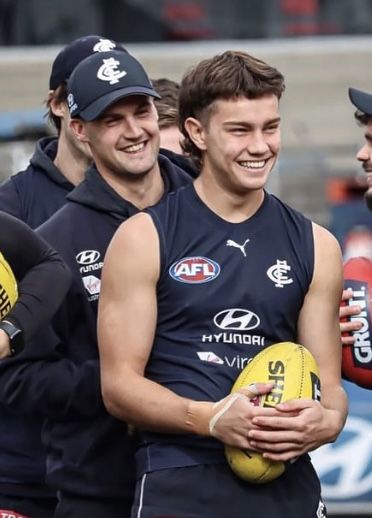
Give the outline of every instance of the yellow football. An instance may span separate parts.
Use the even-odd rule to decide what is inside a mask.
[[[318,367],[314,358],[310,351],[303,346],[292,342],[281,342],[268,347],[255,356],[241,372],[232,388],[231,393],[236,392],[240,389],[256,382],[274,382],[275,384],[271,392],[251,400],[253,404],[265,407],[274,407],[279,403],[292,399],[306,398],[320,400],[320,384]],[[286,463],[277,461],[273,461],[263,458],[261,453],[229,446],[225,446],[225,452],[228,463],[236,475],[249,482],[261,484],[274,480],[285,471]]]
[[[1,253],[0,254],[0,321],[7,315],[14,305],[17,300],[18,296],[17,282],[15,278],[12,270],[10,266]]]

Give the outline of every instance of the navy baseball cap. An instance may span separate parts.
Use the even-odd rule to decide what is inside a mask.
[[[353,88],[349,88],[348,93],[349,91],[349,97],[353,105],[360,111],[367,115],[372,116],[372,94]]]
[[[115,50],[127,52],[125,48],[121,44],[114,41],[98,35],[87,35],[74,40],[63,48],[58,54],[53,62],[49,82],[49,86],[50,90],[54,90],[68,80],[72,72],[78,63],[93,53]]]
[[[116,51],[109,52],[93,54],[79,63],[72,73],[67,85],[68,95],[67,99],[71,117],[77,117],[87,121],[95,120],[111,105],[122,98],[134,95],[145,95],[157,98],[161,97],[154,89],[152,83],[142,65],[130,54]]]

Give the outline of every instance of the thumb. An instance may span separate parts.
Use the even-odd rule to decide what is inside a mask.
[[[238,392],[246,396],[250,399],[252,399],[259,395],[265,394],[270,392],[274,386],[274,382],[266,383],[257,382],[246,386],[242,387]]]

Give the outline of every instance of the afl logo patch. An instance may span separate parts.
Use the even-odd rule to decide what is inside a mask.
[[[176,262],[170,267],[169,272],[170,276],[177,281],[185,283],[197,284],[209,282],[215,279],[219,274],[221,269],[218,263],[208,258],[199,256],[197,257],[191,257],[183,258]]]

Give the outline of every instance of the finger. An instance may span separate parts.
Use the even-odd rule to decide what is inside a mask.
[[[300,436],[297,430],[289,430],[281,428],[282,429],[274,430],[251,429],[248,433],[248,438],[253,447],[264,449],[272,449],[273,445],[279,445],[290,444],[292,448],[294,444],[300,444]],[[279,451],[279,449],[284,447],[275,446],[274,451]]]
[[[348,317],[357,315],[361,313],[361,307],[357,305],[356,306],[352,305],[354,306],[340,306],[339,311],[339,317],[342,318],[346,318]]]
[[[292,462],[296,461],[298,457],[304,453],[305,453],[305,449],[300,449],[296,450],[297,449],[286,452],[280,453],[267,452],[263,453],[263,457],[267,459],[272,461],[285,462]]]
[[[282,454],[290,452],[298,452],[302,447],[301,445],[294,443],[286,442],[276,443],[272,443],[261,441],[263,442],[255,441],[250,441],[250,447],[252,451],[259,451],[264,454]]]
[[[353,345],[355,342],[355,338],[352,336],[342,336],[341,341],[342,345]]]
[[[362,326],[363,325],[361,321],[355,320],[354,321],[344,322],[345,323],[340,323],[340,328],[341,332],[351,332],[360,330]]]
[[[342,301],[350,300],[349,299],[353,297],[353,293],[352,289],[348,288],[349,289],[343,290],[342,297]]]
[[[319,406],[319,402],[312,399],[302,398],[304,399],[292,399],[287,401],[283,403],[279,403],[275,408],[282,412],[293,412],[300,411],[304,409],[313,407],[315,408]]]

